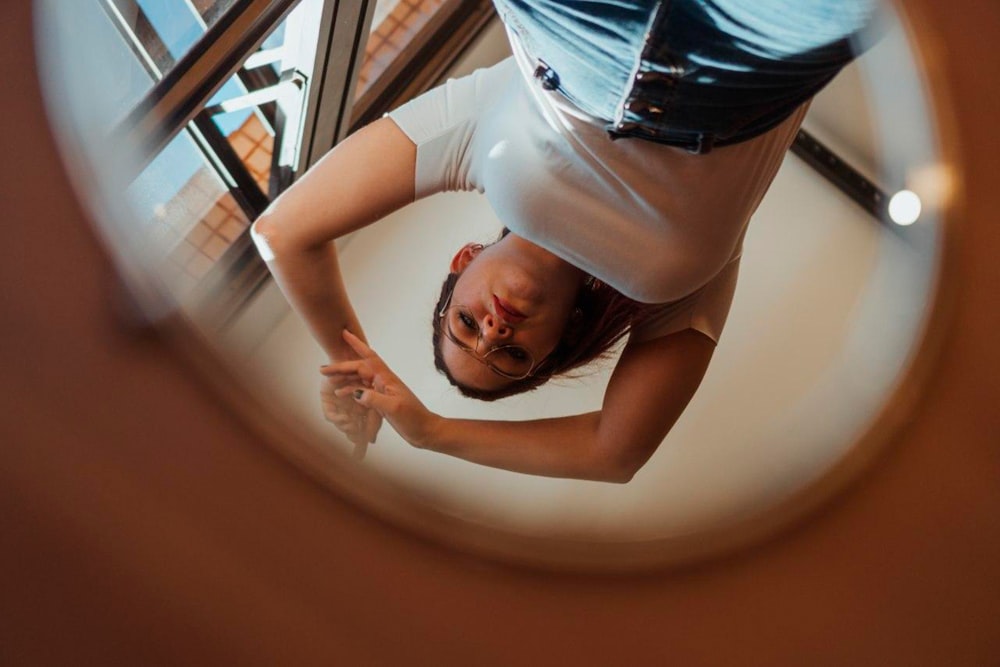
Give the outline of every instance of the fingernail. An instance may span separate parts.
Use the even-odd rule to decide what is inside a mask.
[[[363,397],[364,391],[360,389],[353,391],[354,398],[359,400]]]

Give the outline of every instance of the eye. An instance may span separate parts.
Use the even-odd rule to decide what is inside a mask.
[[[517,347],[507,347],[503,349],[506,355],[513,360],[520,362],[527,361],[529,357],[528,353],[524,349]]]
[[[465,328],[471,332],[477,332],[477,327],[474,318],[470,314],[460,311],[458,313],[458,318],[461,322]]]

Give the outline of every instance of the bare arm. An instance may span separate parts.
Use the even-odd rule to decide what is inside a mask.
[[[655,451],[687,405],[702,380],[714,350],[715,343],[697,331],[689,330],[626,347],[614,371],[600,411],[571,416],[518,422],[448,419],[429,413],[371,350],[355,344],[362,361],[341,365],[340,370],[373,381],[374,391],[365,391],[358,401],[379,411],[409,443],[485,465],[533,474],[627,483]],[[358,388],[344,386],[344,394]]]
[[[361,130],[341,143],[273,203],[253,225],[252,237],[280,288],[292,306],[306,322],[312,334],[331,360],[355,359],[357,354],[343,341],[342,332],[349,329],[364,339],[364,333],[347,295],[340,269],[334,240],[371,223],[412,201],[414,197],[415,146],[390,119],[382,119]],[[324,380],[320,393],[324,414],[356,444],[355,457],[363,458],[367,443],[373,442],[381,424],[380,415],[334,393],[335,388],[329,380]]]
[[[357,355],[342,341],[341,332],[347,328],[364,339],[364,333],[346,293],[333,240],[374,222],[414,200],[415,146],[390,119],[381,119],[351,136],[335,148],[274,202],[254,224],[252,232],[254,239],[272,274],[292,306],[305,320],[312,334],[332,360],[353,359]]]

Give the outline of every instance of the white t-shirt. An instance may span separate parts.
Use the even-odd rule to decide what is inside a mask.
[[[415,185],[417,198],[443,191],[476,190],[484,193],[501,222],[513,232],[541,246],[639,302],[665,304],[649,321],[633,332],[633,339],[644,340],[694,327],[717,342],[733,299],[746,224],[772,181],[804,115],[805,105],[774,130],[749,141],[694,156],[686,150],[637,139],[609,140],[603,121],[586,115],[556,92],[545,91],[530,76],[530,58],[514,49],[520,64],[513,58],[438,87],[388,114],[417,147]]]

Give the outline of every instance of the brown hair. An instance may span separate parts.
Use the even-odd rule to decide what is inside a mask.
[[[581,287],[574,306],[575,315],[571,318],[554,350],[538,365],[532,375],[520,380],[512,380],[507,386],[494,390],[482,390],[464,385],[457,381],[446,366],[441,349],[442,326],[439,314],[458,280],[460,273],[449,273],[442,284],[441,291],[432,316],[432,340],[435,367],[465,396],[486,401],[492,401],[532,390],[542,385],[555,376],[565,376],[595,360],[606,357],[612,347],[628,333],[650,310],[651,306],[634,301],[599,281],[593,281]],[[504,229],[500,238],[504,237],[510,230]]]

